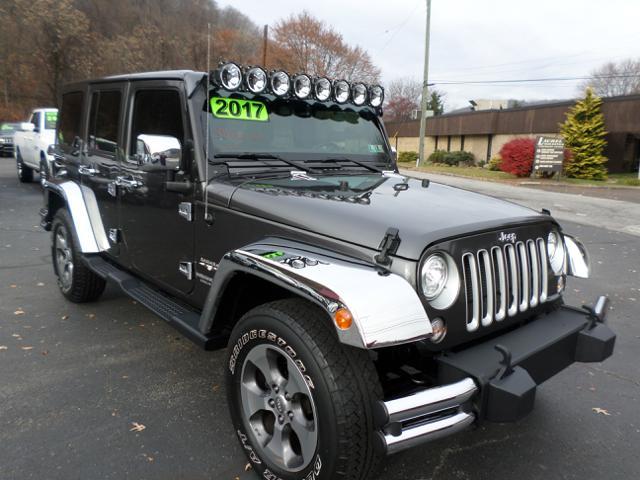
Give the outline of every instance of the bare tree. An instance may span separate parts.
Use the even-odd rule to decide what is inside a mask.
[[[585,82],[579,87],[582,93],[589,87],[600,97],[607,97],[640,93],[640,59],[628,59],[618,63],[610,62],[591,72],[591,78]]]
[[[307,12],[303,12],[280,21],[274,26],[273,31],[274,40],[270,46],[270,64],[295,72],[304,72],[318,76],[324,76],[369,82],[374,82],[378,80],[380,71],[373,63],[368,53],[360,47],[351,47],[344,41],[343,37],[324,22],[317,19]]]
[[[421,82],[413,78],[400,78],[392,81],[385,90],[386,102],[385,112],[389,119],[398,120],[411,120],[414,111],[420,109],[420,101],[422,90],[422,86]]]

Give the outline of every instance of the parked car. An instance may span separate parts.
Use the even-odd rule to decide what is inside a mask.
[[[58,111],[54,108],[38,108],[33,111],[29,121],[20,124],[20,129],[14,133],[15,154],[18,178],[22,182],[32,182],[34,171],[40,173],[40,180],[43,185],[51,170],[52,156],[48,154],[48,149],[55,141],[55,133]]]
[[[379,458],[462,430],[482,421],[514,422],[532,411],[538,385],[575,362],[601,362],[612,354],[616,337],[605,323],[608,300],[601,296],[591,307],[575,308],[562,302],[568,276],[589,277],[589,260],[584,244],[564,231],[548,211],[539,212],[490,197],[398,174],[381,119],[384,90],[380,87],[239,66],[230,62],[209,73],[174,71],[125,75],[67,85],[62,91],[54,167],[46,186],[41,225],[52,234],[53,267],[62,294],[72,302],[97,301],[109,280],[206,349],[226,348],[225,370],[229,415],[240,443],[255,470],[265,479],[364,479],[370,474]]]
[[[14,133],[18,130],[20,123],[4,122],[6,123],[0,123],[0,156],[4,157],[9,156],[13,157],[14,153],[14,139],[13,141]]]

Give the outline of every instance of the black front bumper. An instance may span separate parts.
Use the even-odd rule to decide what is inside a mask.
[[[599,317],[571,307],[561,306],[556,310],[522,327],[486,342],[459,352],[439,357],[439,381],[445,384],[454,382],[467,377],[473,378],[479,388],[479,393],[474,402],[477,418],[491,421],[504,422],[515,421],[526,415],[533,409],[536,387],[574,362],[600,362],[612,355],[616,337],[609,327],[603,323],[606,310]]]
[[[510,422],[519,420],[533,409],[537,386],[575,362],[600,362],[612,355],[616,336],[604,323],[608,302],[605,297],[600,297],[595,308],[590,311],[563,306],[514,330],[458,352],[449,352],[438,357],[438,385],[405,396],[378,402],[374,405],[374,419],[379,428],[375,435],[376,446],[384,453],[390,454],[461,431],[478,421]]]

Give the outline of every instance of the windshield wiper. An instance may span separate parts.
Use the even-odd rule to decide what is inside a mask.
[[[306,172],[313,170],[314,169],[301,163],[285,159],[277,155],[266,153],[222,153],[220,154],[215,154],[213,158],[220,159],[229,159],[252,160],[276,160]],[[220,163],[228,163],[226,162],[221,162],[209,161],[213,164]],[[267,164],[266,166],[271,166]]]
[[[318,160],[308,160],[308,162],[318,162],[322,163],[337,162],[350,162],[354,164],[362,167],[374,172],[379,173],[383,173],[384,170],[372,165],[367,162],[363,162],[349,158],[343,157],[338,157],[334,158],[330,158]]]

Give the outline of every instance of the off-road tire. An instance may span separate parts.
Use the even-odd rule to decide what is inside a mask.
[[[16,162],[17,172],[18,178],[21,183],[29,183],[33,181],[33,170],[25,165],[20,154],[19,149],[16,152]]]
[[[89,269],[83,261],[81,252],[77,248],[78,243],[74,232],[73,225],[69,212],[64,208],[60,208],[55,215],[52,224],[52,259],[54,272],[58,278],[58,284],[63,295],[69,300],[75,303],[81,303],[93,301],[99,298],[103,292],[106,284],[105,280]],[[65,286],[60,270],[59,264],[57,260],[58,251],[56,241],[57,235],[64,230],[72,266],[72,272],[69,276],[69,284]]]
[[[241,444],[253,467],[261,477],[286,480],[301,480],[308,479],[325,480],[334,479],[361,480],[367,478],[376,467],[378,458],[374,450],[372,404],[382,398],[382,391],[374,365],[367,351],[339,343],[335,329],[324,312],[314,305],[299,299],[286,299],[259,306],[245,314],[231,332],[225,368],[228,402],[234,427]],[[262,450],[244,412],[241,394],[244,366],[252,350],[264,350],[264,344],[282,349],[296,363],[307,376],[317,414],[317,446],[311,461],[302,469],[294,472],[280,467]]]

